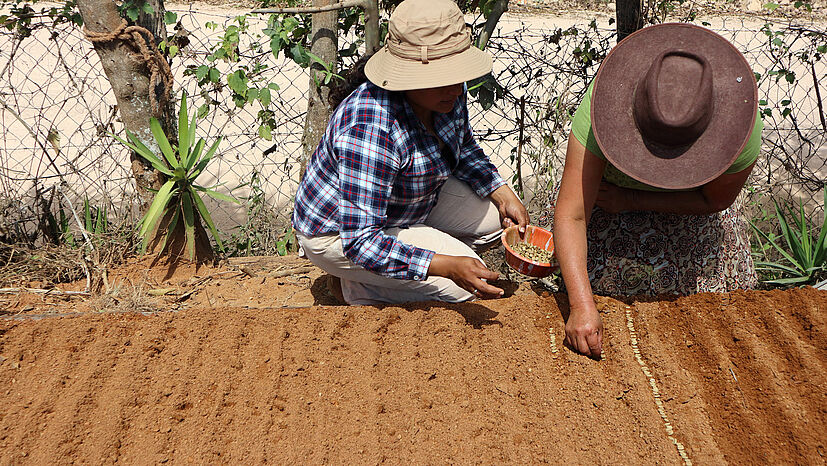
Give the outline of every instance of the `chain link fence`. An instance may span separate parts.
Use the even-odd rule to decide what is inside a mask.
[[[0,241],[39,241],[52,218],[73,203],[75,210],[86,198],[93,207],[106,208],[109,216],[135,223],[137,201],[128,152],[107,133],[123,134],[113,93],[90,43],[76,26],[52,23],[48,16],[32,19],[32,33],[26,37],[4,29],[0,34],[0,188]],[[471,106],[472,125],[479,141],[506,178],[523,194],[538,224],[547,221],[548,193],[561,174],[570,118],[602,59],[615,42],[614,28],[606,17],[600,19],[505,16],[487,49],[494,55],[496,85],[472,91]],[[241,205],[208,203],[223,238],[229,240],[233,254],[272,253],[271,243],[287,228],[293,195],[299,181],[302,136],[309,79],[307,71],[285,57],[274,58],[267,47],[239,44],[243,62],[280,88],[269,107],[277,123],[269,141],[258,135],[259,102],[239,108],[220,86],[204,91],[183,70],[203,63],[227,26],[239,12],[190,10],[177,12],[190,41],[171,64],[177,87],[187,90],[193,107],[212,101],[212,108],[198,123],[198,134],[209,142],[223,135],[219,156],[199,181],[241,199]],[[827,65],[818,48],[827,44],[824,26],[773,22],[755,16],[711,20],[704,24],[732,41],[758,73],[760,105],[765,121],[762,151],[747,191],[757,210],[772,196],[804,203],[814,223],[823,219],[822,191],[827,175],[827,127],[823,108],[827,86]],[[250,18],[251,30],[264,27],[267,20]],[[488,103],[485,95],[497,97]]]

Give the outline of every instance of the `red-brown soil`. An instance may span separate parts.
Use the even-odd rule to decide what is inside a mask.
[[[824,464],[827,445],[827,381],[826,292],[809,288],[628,301],[598,298],[606,329],[605,356],[600,362],[578,356],[562,346],[566,299],[523,284],[511,286],[505,298],[458,305],[427,303],[382,307],[333,306],[322,273],[296,257],[246,265],[247,275],[232,267],[145,271],[141,262],[108,273],[111,288],[130,286],[167,295],[140,304],[163,311],[150,314],[95,312],[123,308],[123,295],[102,308],[100,298],[57,297],[29,294],[0,296],[0,464],[93,463],[382,463],[516,463],[681,464],[678,443],[695,464]],[[74,311],[85,312],[76,316],[44,317]]]

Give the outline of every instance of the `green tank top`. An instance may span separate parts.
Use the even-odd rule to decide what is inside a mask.
[[[583,98],[572,119],[572,133],[579,142],[584,145],[586,149],[602,160],[607,160],[597,143],[592,130],[590,108],[594,81],[589,86]],[[757,114],[752,132],[744,148],[732,165],[724,173],[731,174],[737,173],[745,169],[755,162],[760,152],[761,140],[761,133],[764,125],[761,116]],[[667,191],[666,189],[658,188],[645,184],[630,177],[608,162],[603,175],[604,180],[621,187],[652,191]]]

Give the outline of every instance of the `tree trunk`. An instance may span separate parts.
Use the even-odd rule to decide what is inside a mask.
[[[484,51],[490,38],[492,36],[498,22],[501,17],[508,9],[508,0],[494,0],[494,5],[491,12],[488,17],[481,33],[477,41],[477,47]]]
[[[310,67],[310,77],[307,112],[302,141],[303,151],[300,168],[300,177],[304,176],[307,161],[321,139],[331,115],[331,109],[328,102],[330,86],[324,85],[325,69],[319,64],[314,62]],[[312,15],[312,33],[311,52],[332,67],[331,71],[336,72],[337,54],[338,49],[337,30],[338,10],[328,12],[316,13]],[[332,0],[313,0],[313,7],[332,5]],[[334,82],[335,77],[331,79],[330,85]]]
[[[146,4],[152,7],[153,13],[146,13],[142,10],[137,20],[137,24],[145,28],[151,32],[157,45],[167,40],[167,32],[164,20],[165,8],[163,0],[144,0]]]
[[[138,18],[137,24],[145,28],[152,33],[156,46],[168,40],[166,24],[164,20],[165,12],[165,5],[163,0],[143,0],[152,7],[153,13],[149,14],[142,11]],[[165,100],[167,103],[163,111],[159,112],[161,116],[156,116],[159,120],[169,141],[177,141],[177,110],[172,96],[166,96]]]
[[[135,45],[122,39],[116,39],[108,41],[93,41],[94,47],[99,56],[103,68],[115,95],[121,119],[126,129],[133,133],[138,139],[154,152],[161,153],[150,131],[149,118],[153,116],[161,120],[169,120],[161,111],[153,110],[150,99],[150,79],[151,71],[145,60],[137,54]],[[122,23],[115,4],[112,0],[78,0],[78,6],[86,28],[93,33],[111,33],[117,31]],[[162,175],[136,154],[132,153],[130,158],[143,213],[148,207],[153,195],[150,189],[158,190],[162,182]],[[164,14],[156,9],[156,14]]]
[[[643,24],[641,14],[641,0],[616,0],[617,43],[618,43],[630,34],[642,28]]]

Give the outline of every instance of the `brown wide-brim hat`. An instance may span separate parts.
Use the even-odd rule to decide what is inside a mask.
[[[372,83],[387,90],[399,91],[439,87],[462,83],[482,76],[492,71],[492,59],[489,54],[471,45],[470,34],[463,15],[456,3],[450,0],[405,0],[397,6],[390,18],[388,35],[384,46],[371,57],[365,67],[365,73]]]
[[[596,141],[607,160],[625,174],[645,184],[666,189],[688,189],[700,186],[718,177],[730,167],[746,145],[755,122],[757,105],[757,87],[753,73],[744,56],[728,41],[710,30],[690,24],[670,23],[644,28],[628,36],[612,49],[601,65],[594,82],[591,105],[592,126]]]

